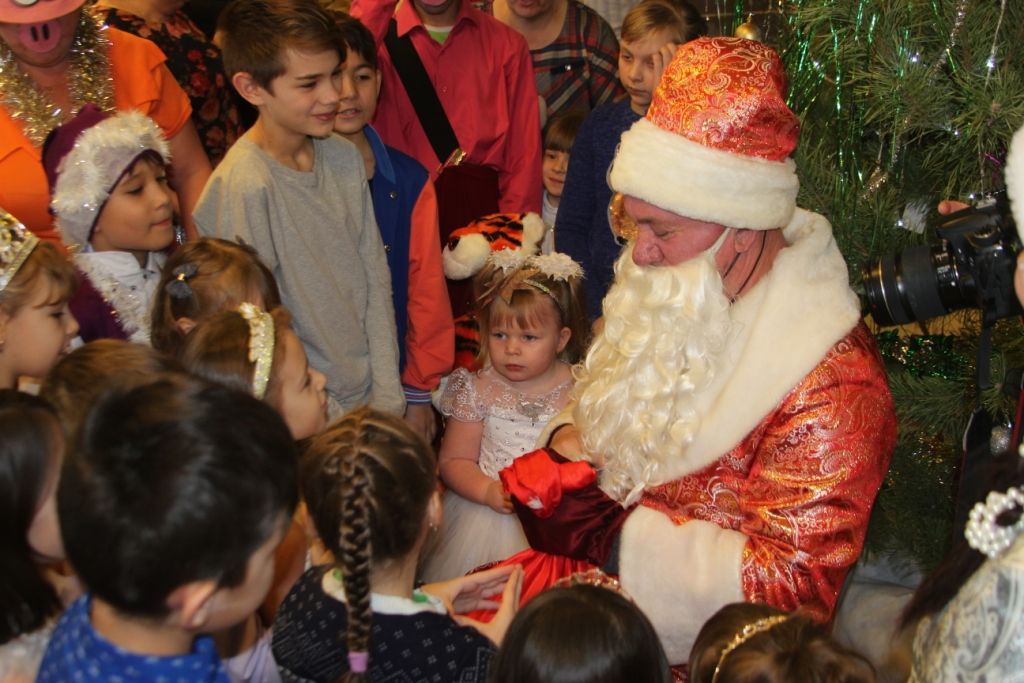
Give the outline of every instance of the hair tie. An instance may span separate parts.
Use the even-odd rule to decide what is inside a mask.
[[[785,614],[762,618],[746,625],[741,629],[725,647],[722,651],[713,673],[711,683],[716,683],[723,663],[727,655],[739,647],[753,636],[766,631],[778,624],[787,620],[791,615]]]
[[[348,654],[349,669],[353,673],[361,674],[366,672],[368,667],[368,652],[364,651],[350,651]]]
[[[39,238],[10,214],[0,208],[0,293],[4,290],[17,273],[20,268],[39,242]]]
[[[173,299],[187,299],[192,297],[193,291],[187,281],[198,273],[198,266],[192,263],[188,263],[176,267],[172,271],[173,279],[169,280],[165,286],[165,290]]]
[[[275,341],[275,332],[273,316],[251,303],[246,302],[241,304],[236,311],[247,321],[249,329],[248,360],[255,364],[252,385],[252,395],[258,399],[263,399],[268,385],[273,357]]]

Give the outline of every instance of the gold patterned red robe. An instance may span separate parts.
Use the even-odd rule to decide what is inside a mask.
[[[859,303],[849,287],[847,270],[824,217],[798,209],[784,233],[789,245],[780,252],[769,274],[731,308],[733,329],[723,357],[724,368],[698,400],[702,423],[693,442],[672,462],[661,482],[651,482],[622,528],[619,546],[620,583],[653,622],[671,663],[685,663],[700,627],[720,606],[737,601],[763,602],[788,610],[800,607],[824,621],[830,618],[845,577],[861,551],[872,505],[889,463],[896,436],[895,414],[883,366],[872,337],[860,321]],[[570,421],[567,411],[548,428]]]

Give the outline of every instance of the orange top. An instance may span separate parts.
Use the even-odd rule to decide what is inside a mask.
[[[191,112],[189,100],[164,64],[165,58],[158,48],[147,40],[111,28],[106,31],[111,43],[110,55],[114,82],[114,99],[117,110],[136,109],[151,117],[162,129],[169,140],[176,135],[189,119]],[[61,243],[49,212],[49,189],[42,165],[40,148],[35,148],[23,134],[20,125],[12,119],[6,109],[0,106],[0,205],[22,222],[42,239]]]

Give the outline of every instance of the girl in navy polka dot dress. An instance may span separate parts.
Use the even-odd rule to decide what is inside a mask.
[[[342,417],[312,442],[301,464],[300,482],[304,499],[321,540],[337,560],[333,565],[313,568],[304,574],[280,607],[274,627],[273,650],[283,681],[454,681],[485,682],[491,661],[519,601],[520,567],[500,568],[414,590],[418,556],[430,532],[439,525],[441,511],[433,452],[401,419],[365,407]],[[491,623],[482,624],[453,615],[496,605],[493,599],[501,592],[501,606]]]

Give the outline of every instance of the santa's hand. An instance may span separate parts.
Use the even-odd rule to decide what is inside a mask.
[[[570,462],[550,449],[541,449],[520,457],[500,474],[511,494],[514,507],[531,547],[540,551],[586,561],[602,568],[608,564],[612,551],[621,528],[633,508],[624,508],[599,488],[596,475],[586,462]]]

